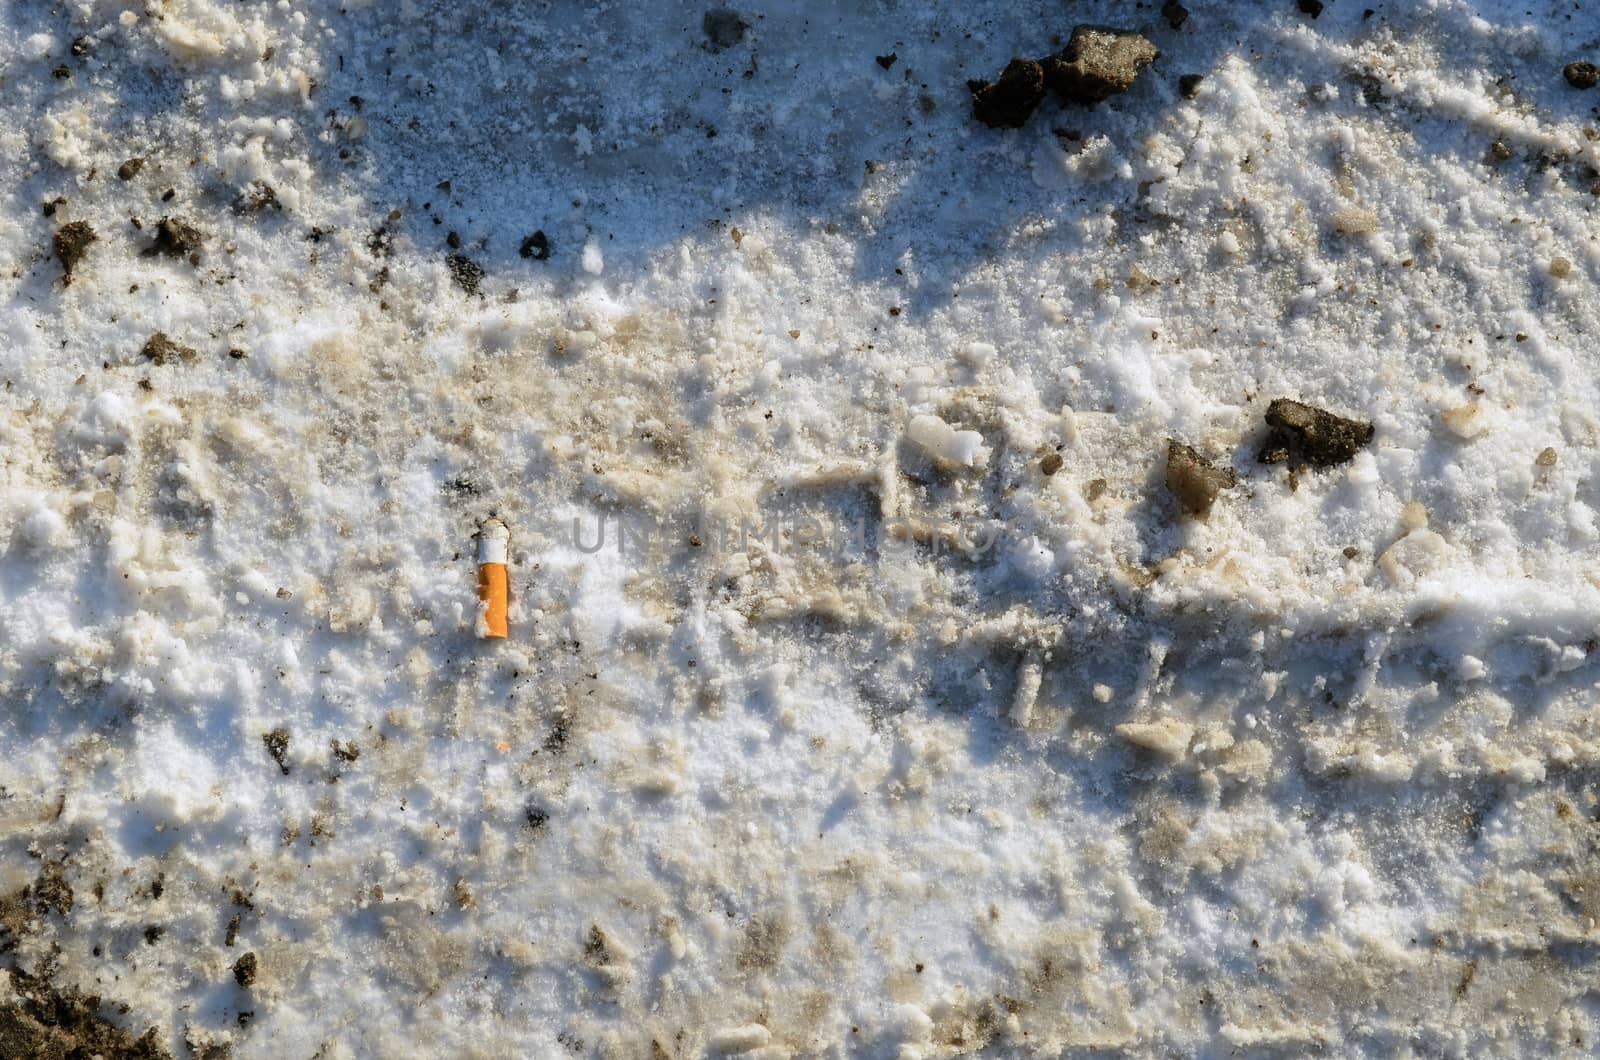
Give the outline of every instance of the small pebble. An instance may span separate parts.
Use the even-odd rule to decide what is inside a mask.
[[[1593,89],[1600,81],[1600,68],[1591,62],[1581,61],[1567,64],[1563,70],[1563,75],[1567,83],[1574,88],[1582,90]]]

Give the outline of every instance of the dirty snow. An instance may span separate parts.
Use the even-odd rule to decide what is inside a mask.
[[[1107,1048],[1154,1055],[1528,1055],[1592,1050],[1598,1027],[1600,566],[1600,92],[1566,84],[1566,63],[1600,58],[1600,10],[1590,1],[1295,4],[1192,1],[1177,31],[1152,3],[628,5],[12,0],[0,19],[0,252],[8,263],[0,337],[0,919],[6,966],[100,999],[103,1018],[180,1056],[1045,1057]],[[1060,47],[1078,21],[1141,31],[1163,52],[1128,91],[1088,111],[1049,100],[1016,131],[974,123],[966,83]],[[1258,463],[1265,406],[1281,396],[1374,424],[1372,444],[1326,471]],[[474,530],[492,514],[511,526],[511,638],[478,640]],[[1239,475],[1203,519],[1184,516],[1164,486],[1168,438]],[[98,233],[65,285],[52,237],[76,220]],[[194,225],[200,247],[148,255],[163,217]],[[145,357],[157,332],[196,356]]]

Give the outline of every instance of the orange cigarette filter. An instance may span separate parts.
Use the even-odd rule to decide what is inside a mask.
[[[499,639],[508,637],[508,611],[509,585],[507,559],[510,533],[506,525],[498,519],[491,518],[483,523],[479,530],[478,567],[480,614],[478,633],[483,638]]]

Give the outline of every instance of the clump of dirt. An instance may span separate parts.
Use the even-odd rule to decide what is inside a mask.
[[[1115,94],[1127,92],[1142,69],[1159,57],[1159,50],[1146,38],[1135,32],[1093,26],[1081,25],[1074,28],[1066,48],[1042,62],[1046,86],[1064,101],[1088,106],[1092,106]]]
[[[518,253],[524,258],[540,261],[548,260],[551,254],[551,245],[548,238],[543,230],[537,230],[522,241]]]
[[[529,806],[525,812],[526,820],[531,830],[537,833],[542,831],[547,825],[549,818],[548,812],[541,807]]]
[[[1175,30],[1181,29],[1187,20],[1190,13],[1186,7],[1174,0],[1166,0],[1161,9],[1161,16],[1167,20],[1170,27]]]
[[[1089,25],[1076,25],[1064,50],[1039,60],[1013,58],[996,82],[968,81],[975,119],[994,128],[1015,128],[1024,125],[1043,98],[1046,88],[1066,102],[1089,106],[1129,89],[1143,68],[1160,56],[1159,50],[1148,39],[1135,32]],[[1183,13],[1166,12],[1176,27],[1188,13],[1178,5],[1168,5]]]
[[[1233,488],[1237,483],[1236,473],[1230,468],[1219,468],[1199,454],[1193,447],[1169,438],[1166,462],[1165,480],[1167,488],[1185,514],[1202,519],[1207,517],[1220,491]]]
[[[53,242],[54,253],[63,266],[63,286],[70,285],[74,269],[86,254],[89,246],[97,240],[97,234],[87,221],[74,221],[63,226],[56,232]]]
[[[117,170],[117,178],[125,182],[134,179],[142,170],[145,164],[145,158],[136,156],[125,160]]]
[[[1272,401],[1264,417],[1270,429],[1258,455],[1259,461],[1266,464],[1287,463],[1292,471],[1304,466],[1323,469],[1347,462],[1373,438],[1374,428],[1371,423],[1342,417],[1292,399],[1280,398]]]
[[[290,732],[285,728],[280,727],[263,734],[262,738],[267,751],[279,767],[283,775],[288,775],[292,769],[286,761],[290,738]]]
[[[1600,84],[1600,67],[1591,62],[1581,61],[1567,64],[1563,70],[1563,75],[1567,83],[1574,88],[1582,90],[1591,89]]]
[[[256,981],[258,966],[258,960],[256,955],[253,951],[242,954],[231,968],[237,984],[243,988],[248,988]]]
[[[352,741],[341,744],[336,738],[330,741],[332,751],[335,757],[347,763],[352,763],[358,760],[360,753],[359,747]]]
[[[204,237],[200,230],[191,223],[179,217],[162,217],[158,223],[155,241],[142,252],[144,256],[164,256],[188,259],[192,265],[198,265]]]
[[[459,253],[453,253],[447,256],[447,266],[453,280],[462,290],[471,295],[477,295],[485,272],[483,268],[471,259]]]
[[[154,1026],[136,1037],[99,1015],[100,997],[71,990],[56,991],[43,979],[14,968],[9,970],[13,1000],[0,1006],[0,1056],[76,1060],[99,1057],[103,1060],[170,1060],[170,1055],[159,1042]]]
[[[736,11],[726,8],[720,8],[707,11],[702,20],[702,31],[713,50],[723,50],[739,44],[745,37],[749,25]]]
[[[996,82],[970,81],[968,85],[973,101],[973,114],[975,119],[993,128],[1017,128],[1025,124],[1043,98],[1045,85],[1043,68],[1038,61],[1013,57]]]
[[[1298,7],[1301,12],[1315,19],[1321,14],[1324,8],[1323,0],[1299,0]]]
[[[158,332],[151,335],[146,341],[141,350],[143,356],[157,365],[164,365],[171,361],[195,362],[200,357],[196,350],[173,340],[163,332]]]
[[[1199,93],[1200,87],[1204,80],[1204,76],[1199,74],[1186,74],[1179,77],[1178,85],[1180,94],[1186,99],[1194,99]]]

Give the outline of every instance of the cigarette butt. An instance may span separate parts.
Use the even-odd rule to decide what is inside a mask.
[[[487,638],[504,638],[508,636],[508,601],[509,593],[507,559],[510,531],[502,521],[491,518],[482,524],[479,531],[478,560],[480,613],[479,636]]]

